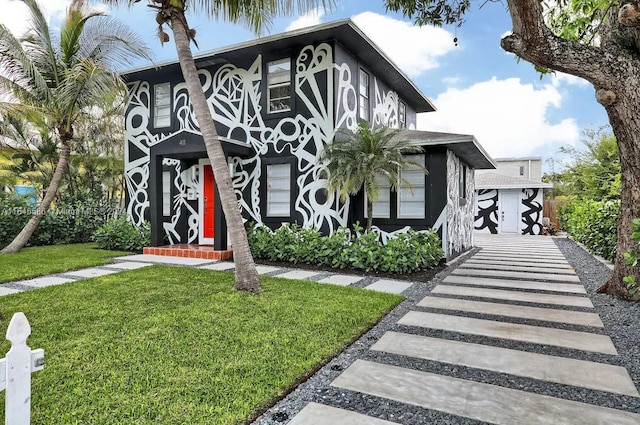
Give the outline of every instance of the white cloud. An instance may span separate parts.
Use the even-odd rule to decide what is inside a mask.
[[[406,73],[413,77],[418,76],[425,71],[438,67],[438,59],[450,52],[456,48],[453,41],[454,35],[443,29],[431,26],[417,27],[409,22],[370,12],[364,12],[353,17],[354,22]]]
[[[28,8],[22,2],[11,0],[0,0],[0,10],[2,10],[2,14],[0,14],[0,23],[4,24],[13,34],[20,36],[24,34],[28,29],[30,25],[28,20],[29,16]],[[46,18],[50,21],[52,17],[58,18],[63,16],[71,0],[48,0],[45,2],[39,2],[42,6]]]
[[[442,80],[442,81],[445,85],[450,86],[457,85],[460,81],[460,77],[454,76],[456,77],[444,77]]]
[[[589,82],[579,77],[564,73],[560,72],[556,72],[551,75],[551,81],[554,87],[557,87],[563,84],[571,85],[581,87],[587,87],[591,84]]]
[[[325,12],[323,8],[316,8],[294,20],[290,24],[286,29],[286,31],[290,31],[302,28],[313,26],[322,23],[322,17],[324,16]]]
[[[536,148],[557,143],[574,145],[579,139],[579,129],[574,118],[568,118],[556,123],[549,122],[550,109],[561,107],[562,97],[557,88],[550,84],[535,88],[532,84],[523,84],[517,77],[498,81],[495,77],[488,81],[477,83],[465,89],[450,88],[435,99],[436,112],[419,114],[417,127],[422,130],[441,131],[474,135],[492,157],[522,156],[531,154]]]

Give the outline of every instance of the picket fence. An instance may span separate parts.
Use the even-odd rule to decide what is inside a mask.
[[[4,359],[0,359],[0,391],[5,390],[5,425],[30,425],[31,386],[31,374],[44,368],[44,349],[31,350],[26,341],[31,333],[31,327],[24,313],[18,312],[13,315],[7,330],[6,337],[12,344]]]

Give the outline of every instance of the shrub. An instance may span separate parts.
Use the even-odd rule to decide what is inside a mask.
[[[305,229],[295,224],[286,224],[274,231],[264,226],[252,225],[247,233],[252,253],[254,258],[295,263],[303,263],[336,268],[351,268],[369,271],[408,273],[432,267],[438,264],[443,256],[440,240],[434,231],[418,232],[412,230],[388,239],[386,244],[382,244],[374,232],[361,233],[362,227],[356,226],[354,233],[342,226],[328,236],[322,235],[317,229]]]
[[[145,222],[142,226],[137,226],[125,217],[111,218],[107,223],[100,227],[95,233],[95,239],[101,249],[116,250],[136,252],[142,252],[143,248],[150,245],[151,232],[149,223]]]
[[[13,239],[21,230],[28,220],[28,216],[21,214],[21,212],[30,207],[24,198],[14,194],[0,191],[0,248],[2,248],[10,243]]]
[[[29,246],[77,243],[84,243],[93,241],[93,235],[98,228],[103,225],[116,210],[114,204],[106,201],[100,191],[91,193],[80,193],[73,196],[62,196],[56,201],[55,206],[46,213],[28,243]],[[17,235],[32,216],[35,205],[28,203],[26,199],[18,195],[2,192],[0,196],[0,247],[6,246]]]
[[[620,201],[601,201],[585,200],[583,201],[575,201],[560,209],[560,218],[563,228],[572,235],[575,240],[583,244],[593,253],[600,255],[613,262],[616,253],[617,233],[617,224],[620,207]]]

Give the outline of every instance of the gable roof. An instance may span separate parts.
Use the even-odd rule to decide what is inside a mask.
[[[263,37],[213,50],[193,56],[197,65],[204,66],[219,63],[231,62],[237,56],[255,56],[265,52],[285,50],[300,46],[331,40],[336,40],[353,53],[378,77],[384,77],[385,81],[404,100],[418,112],[430,112],[436,109],[432,102],[427,98],[398,66],[370,39],[361,30],[350,18]],[[136,68],[120,74],[128,80],[142,79],[147,75],[156,72],[161,69],[173,68],[178,70],[178,60],[173,60]]]
[[[485,172],[476,174],[475,179],[475,189],[506,189],[529,188],[552,188],[553,184],[550,183],[538,182],[522,178],[510,176],[492,172]]]
[[[493,160],[475,138],[473,135],[412,130],[403,129],[399,131],[395,137],[402,140],[407,140],[416,145],[421,146],[442,146],[452,151],[468,165],[475,169],[495,169],[496,166]]]

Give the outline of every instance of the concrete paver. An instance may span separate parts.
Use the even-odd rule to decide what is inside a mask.
[[[317,282],[338,285],[343,286],[347,286],[360,281],[364,278],[360,276],[356,276],[344,275],[337,274],[322,279]]]
[[[579,278],[574,275],[562,275],[537,273],[517,272],[493,270],[479,270],[458,268],[451,273],[451,274],[484,277],[495,277],[530,280],[545,281],[568,282],[579,282]]]
[[[636,425],[640,422],[640,415],[628,412],[516,390],[424,372],[361,360],[357,360],[333,381],[332,386],[380,397],[490,423],[504,425],[572,425],[597,424]]]
[[[561,261],[559,262],[555,261],[551,262],[533,262],[525,259],[511,260],[499,260],[487,258],[478,258],[474,256],[465,261],[463,264],[479,264],[492,265],[507,266],[530,267],[547,267],[554,268],[575,270],[566,262]]]
[[[457,286],[453,286],[441,284],[432,290],[433,294],[453,295],[471,297],[487,298],[511,301],[516,301],[545,304],[592,308],[593,304],[589,298],[584,297],[554,294],[531,293],[520,291],[515,291],[500,289],[463,287]]]
[[[443,281],[443,283],[448,283],[462,285],[496,287],[529,290],[535,290],[550,291],[562,293],[567,293],[586,294],[586,291],[582,285],[574,283],[567,284],[548,282],[541,282],[521,280],[496,279],[454,275],[449,275]]]
[[[119,261],[127,261],[142,262],[163,264],[170,265],[193,266],[197,266],[207,264],[213,262],[210,260],[196,259],[192,258],[176,257],[164,256],[145,254],[138,254],[136,255],[132,255],[113,258]]]
[[[370,348],[375,351],[381,351],[406,356],[504,373],[552,382],[636,397],[640,396],[625,368],[606,364],[515,350],[485,345],[393,332],[387,332]]]
[[[317,275],[321,272],[314,271],[298,270],[293,270],[295,271],[290,271],[285,273],[276,275],[275,277],[281,278],[292,279],[303,280]]]
[[[23,292],[17,289],[0,286],[0,296],[2,296],[20,292]]]
[[[361,414],[316,403],[309,403],[287,425],[397,425],[396,423],[382,420]]]
[[[503,339],[533,343],[607,354],[617,355],[617,350],[608,336],[596,334],[537,326],[518,324],[450,315],[410,311],[398,321],[399,325],[414,326]]]
[[[134,262],[117,262],[119,263],[109,264],[100,267],[121,270],[133,270],[137,269],[151,266],[152,264],[148,263]]]
[[[54,276],[45,276],[41,277],[17,282],[11,282],[14,283],[19,284],[36,288],[40,288],[68,283],[74,281],[74,279],[65,278]]]
[[[366,287],[366,289],[389,293],[400,294],[404,291],[412,286],[413,282],[393,280],[381,279]]]
[[[598,315],[594,313],[562,310],[556,309],[533,307],[490,302],[474,301],[461,299],[426,296],[416,305],[421,307],[468,312],[517,318],[578,325],[582,326],[603,327],[604,326]]]
[[[495,255],[486,255],[479,253],[471,257],[468,261],[488,261],[496,263],[516,262],[519,263],[525,262],[529,264],[533,263],[557,265],[561,265],[565,266],[570,267],[569,263],[563,259],[551,259],[537,258],[527,255],[519,256],[516,254],[499,256]]]
[[[484,264],[473,262],[466,262],[460,265],[460,268],[466,269],[487,270],[517,271],[531,273],[545,273],[567,275],[575,275],[575,271],[572,269],[564,267],[554,267],[545,265],[541,266],[540,265],[536,266],[506,265]]]
[[[212,264],[202,266],[198,268],[219,271],[227,271],[234,270],[236,265],[232,262],[219,262]]]
[[[280,270],[279,268],[271,266],[260,265],[256,265],[256,269],[259,275],[262,275]]]
[[[64,275],[65,275],[77,278],[90,278],[103,276],[115,273],[118,273],[118,270],[111,269],[93,268],[89,268],[87,269],[83,269],[69,272],[65,272]]]

